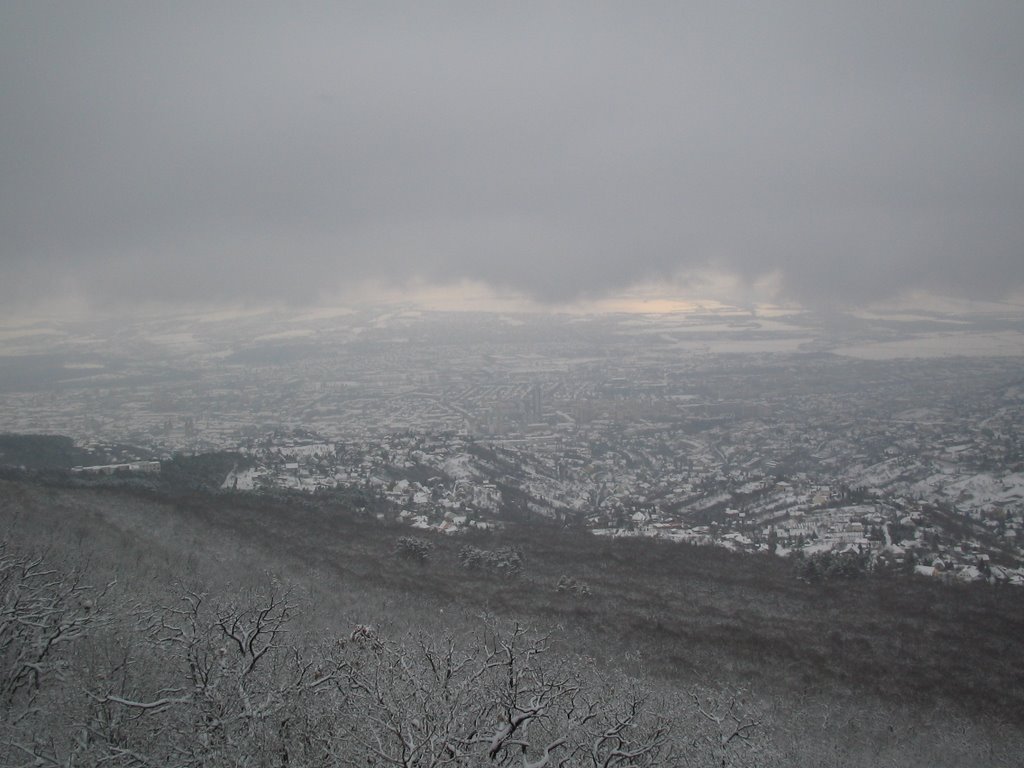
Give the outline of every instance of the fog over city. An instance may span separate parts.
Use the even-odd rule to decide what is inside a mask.
[[[569,4],[191,3],[6,3],[0,11],[0,266],[0,296],[8,314],[46,307],[111,312],[153,305],[307,305],[423,287],[472,288],[545,305],[604,298],[652,283],[662,294],[747,303],[784,301],[819,307],[858,305],[917,291],[975,299],[1004,298],[1024,284],[1024,47],[1024,6],[1014,2],[717,3]]]

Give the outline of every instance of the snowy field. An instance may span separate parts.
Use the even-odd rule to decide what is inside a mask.
[[[840,355],[869,360],[892,360],[906,358],[934,358],[963,356],[970,357],[1024,357],[1024,334],[1016,331],[1004,331],[987,333],[950,331],[916,335],[909,338],[890,341],[867,342],[833,348],[833,352]]]

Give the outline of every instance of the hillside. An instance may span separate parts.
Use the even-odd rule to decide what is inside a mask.
[[[347,634],[356,626],[372,626],[397,637],[410,630],[470,636],[483,613],[551,633],[556,652],[593,658],[599,668],[618,671],[654,689],[740,691],[771,723],[772,749],[821,764],[825,751],[849,764],[869,764],[879,756],[928,755],[930,750],[1002,749],[1020,741],[1024,709],[1024,591],[983,585],[939,585],[922,579],[868,576],[858,580],[812,584],[798,580],[784,559],[645,540],[606,540],[584,532],[524,525],[455,537],[421,534],[424,557],[400,557],[407,528],[390,528],[352,511],[336,498],[282,495],[278,497],[200,492],[177,494],[119,488],[73,488],[14,479],[0,482],[3,525],[11,542],[89,561],[93,571],[114,576],[139,600],[155,599],[176,580],[213,593],[266,582],[267,574],[295,587],[303,602],[302,629],[316,636]],[[503,557],[522,558],[521,572],[511,574],[498,564]],[[957,745],[948,745],[949,725],[956,724]],[[476,568],[465,568],[468,552],[477,552]]]

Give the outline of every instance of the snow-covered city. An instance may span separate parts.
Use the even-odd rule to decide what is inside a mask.
[[[134,446],[129,471],[153,470],[137,462],[223,451],[237,458],[220,485],[225,492],[348,490],[358,494],[369,514],[417,528],[454,533],[537,516],[606,536],[649,536],[751,551],[856,553],[872,565],[940,579],[1024,584],[1024,435],[1024,386],[1017,356],[961,354],[994,334],[1012,338],[1014,323],[987,315],[958,336],[944,332],[951,355],[890,358],[886,346],[920,337],[926,343],[953,322],[942,317],[852,323],[844,334],[824,336],[800,313],[759,316],[726,307],[688,315],[544,317],[399,311],[274,319],[199,320],[177,335],[157,326],[94,330],[89,337],[61,337],[57,328],[6,340],[8,345],[46,343],[60,352],[50,363],[62,371],[56,384],[43,388],[11,380],[0,394],[0,430],[68,434],[84,447]]]

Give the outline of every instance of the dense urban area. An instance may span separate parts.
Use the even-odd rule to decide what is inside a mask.
[[[889,568],[938,579],[1024,584],[1024,380],[1019,357],[1003,348],[1020,331],[1019,322],[990,316],[957,336],[967,321],[934,317],[848,319],[825,334],[800,313],[717,310],[669,315],[514,315],[410,311],[318,313],[270,321],[265,316],[156,321],[127,328],[98,325],[73,332],[53,326],[24,328],[3,338],[10,365],[0,374],[0,432],[62,434],[107,460],[75,472],[153,472],[174,455],[228,452],[239,454],[222,487],[236,493],[285,488],[315,493],[342,487],[358,491],[368,514],[450,534],[537,515],[604,536],[647,536],[777,554],[849,552],[873,568]],[[906,350],[932,350],[931,355],[905,356]]]

